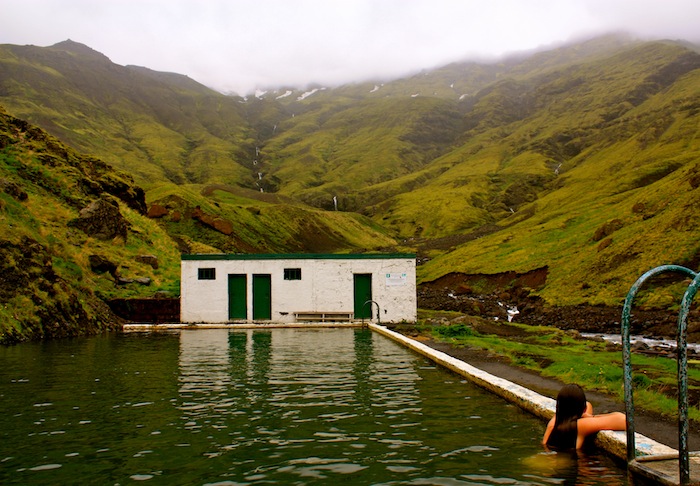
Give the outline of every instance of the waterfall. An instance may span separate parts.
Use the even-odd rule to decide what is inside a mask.
[[[333,200],[335,212],[336,211],[338,210],[337,197],[335,196],[333,196]]]

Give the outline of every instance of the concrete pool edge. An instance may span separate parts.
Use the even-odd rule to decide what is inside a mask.
[[[248,322],[234,323],[161,323],[157,324],[149,323],[127,323],[122,326],[122,332],[154,331],[165,330],[184,330],[207,329],[263,329],[286,328],[360,328],[364,325],[360,322],[312,322],[284,323],[271,321],[269,322],[258,322],[252,323]]]
[[[481,370],[449,355],[380,325],[369,322],[368,327],[373,331],[383,335],[430,359],[436,363],[456,373],[483,388],[518,406],[522,409],[545,421],[549,420],[554,413],[556,404],[554,399],[546,397],[524,387]],[[603,431],[597,434],[596,445],[607,453],[620,459],[626,460],[626,435],[624,431]],[[649,455],[678,454],[676,450],[635,432],[635,443],[638,456]]]

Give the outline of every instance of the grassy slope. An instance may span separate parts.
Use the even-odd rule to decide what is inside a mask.
[[[245,101],[221,96],[181,76],[116,66],[92,50],[86,62],[97,71],[81,81],[74,77],[82,50],[71,44],[65,53],[34,48],[29,55],[16,46],[0,48],[0,69],[24,76],[22,84],[4,76],[2,95],[18,111],[65,135],[71,143],[114,158],[147,185],[149,202],[179,198],[239,225],[241,237],[226,239],[193,223],[162,222],[169,231],[212,250],[296,250],[315,241],[299,237],[315,231],[334,252],[386,246],[386,234],[407,240],[432,259],[420,268],[419,279],[430,280],[453,271],[484,273],[550,267],[550,281],[540,294],[552,303],[599,302],[616,303],[640,272],[665,261],[695,266],[697,249],[693,200],[696,182],[698,107],[698,54],[683,46],[665,42],[637,43],[607,38],[493,64],[456,64],[394,82],[361,84],[321,91],[303,100],[295,96]],[[212,184],[274,192],[330,210],[335,196],[341,209],[362,211],[380,231],[373,230],[367,219],[331,212],[321,213],[286,202],[267,202],[249,193],[231,201],[230,191],[199,192]],[[483,236],[450,252],[432,247],[430,239],[464,237],[473,231]],[[108,73],[112,78],[109,90],[96,88],[93,81]],[[599,240],[592,237],[606,227],[617,229]],[[299,222],[311,221],[311,231]]]
[[[211,184],[257,188],[262,164],[257,165],[255,152],[259,137],[271,134],[277,121],[287,116],[282,105],[256,100],[243,103],[241,99],[221,95],[183,76],[156,72],[144,68],[117,66],[100,54],[80,44],[65,42],[49,48],[6,46],[0,47],[0,70],[3,86],[1,99],[12,113],[38,122],[62,139],[81,150],[97,154],[116,167],[128,170],[140,184],[147,188],[149,202],[157,202],[165,190],[170,197],[182,190],[181,198],[192,199],[192,192],[187,186]],[[266,208],[262,217],[252,218],[250,213],[221,200],[218,207],[208,213],[218,214],[236,223],[245,234],[229,239],[192,221],[181,224],[164,226],[200,249],[230,251],[303,251],[301,242],[326,251],[347,251],[381,247],[394,244],[368,220],[352,214],[328,215],[320,211],[298,206]],[[214,201],[199,197],[192,206],[213,207]],[[260,181],[265,190],[269,189],[268,179]],[[304,235],[302,220],[311,234]]]
[[[452,103],[434,98],[380,98],[307,108],[306,112],[281,124],[281,133],[266,142],[262,157],[268,162],[272,177],[277,180],[280,193],[296,197],[322,207],[332,207],[332,197],[337,197],[341,209],[353,211],[368,205],[364,189],[418,170],[446,149],[460,131],[461,116]],[[381,193],[376,193],[374,199],[384,199]]]
[[[192,248],[192,252],[266,253],[375,251],[381,248],[395,246],[395,242],[383,229],[374,224],[367,218],[354,213],[324,211],[275,196],[223,185],[205,186],[182,186],[168,185],[152,190],[148,196],[169,209],[172,214],[161,219],[161,224],[169,234],[190,242],[200,242]],[[205,213],[234,223],[234,232],[229,236],[200,224],[188,215],[197,207],[201,208]],[[181,217],[173,218],[172,212],[178,212]]]
[[[176,297],[179,293],[179,249],[171,235],[184,241],[198,252],[226,251],[241,252],[367,251],[394,245],[394,241],[365,217],[349,213],[329,213],[297,203],[290,204],[275,196],[261,196],[256,192],[222,186],[209,187],[204,197],[200,186],[161,186],[152,194],[164,201],[174,201],[184,216],[177,222],[172,220],[158,222],[147,218],[138,210],[138,191],[128,175],[116,171],[98,159],[75,152],[41,130],[0,110],[0,296],[0,342],[73,335],[102,330],[115,326],[116,320],[105,304],[108,299],[151,296],[160,291]],[[126,199],[119,201],[120,212],[129,225],[127,236],[106,240],[97,239],[70,225],[83,207],[110,192],[114,195],[125,194]],[[235,233],[228,237],[187,216],[196,206],[213,216],[236,221]],[[117,284],[116,275],[91,269],[90,257],[97,255],[115,264],[117,276],[126,279],[149,278],[150,284]],[[154,255],[158,260],[158,269],[137,260],[139,255]]]
[[[252,141],[247,139],[243,111],[236,99],[225,97],[182,76],[172,75],[168,77],[142,68],[117,66],[105,57],[78,44],[68,42],[49,48],[26,46],[0,46],[0,79],[4,80],[0,102],[13,114],[41,126],[80,151],[96,154],[115,167],[129,171],[144,185],[167,180],[178,183],[197,182],[233,182],[252,177],[243,165],[245,150]]]
[[[654,94],[618,118],[587,135],[590,140],[582,140],[583,150],[575,157],[563,161],[560,174],[550,190],[542,193],[540,198],[503,222],[504,230],[468,244],[451,254],[437,259],[424,267],[422,277],[428,279],[439,276],[447,269],[466,272],[515,270],[522,271],[548,265],[551,270],[549,283],[542,295],[551,301],[561,303],[616,303],[636,278],[649,268],[666,263],[696,264],[700,247],[694,233],[698,223],[696,177],[700,155],[698,108],[700,89],[700,73],[696,70],[682,76],[670,87]],[[592,238],[597,230],[612,220],[619,220],[622,227],[610,236],[611,244],[604,248]],[[611,88],[608,95],[599,104],[601,111],[612,99],[624,97],[629,91],[617,93]],[[562,125],[560,120],[557,128],[546,128],[562,134],[575,128]],[[592,112],[597,104],[589,103]]]
[[[77,217],[80,209],[99,195],[101,191],[96,189],[104,180],[118,178],[129,185],[129,177],[115,172],[109,167],[96,160],[79,155],[44,133],[0,112],[0,178],[4,184],[12,183],[26,193],[26,199],[13,197],[6,191],[0,191],[0,248],[2,255],[2,270],[0,318],[0,342],[8,340],[73,335],[108,328],[116,323],[102,300],[112,297],[125,297],[143,294],[141,285],[116,286],[114,278],[106,273],[96,273],[90,270],[89,255],[100,255],[117,264],[119,275],[126,278],[147,277],[152,280],[148,292],[163,290],[177,293],[179,254],[173,242],[161,228],[121,201],[119,210],[131,226],[126,239],[117,238],[111,241],[99,240],[68,226],[68,222]],[[155,255],[160,263],[158,269],[136,261],[134,257],[145,254]]]

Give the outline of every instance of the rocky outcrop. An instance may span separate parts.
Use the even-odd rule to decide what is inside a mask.
[[[4,192],[12,197],[16,200],[22,202],[28,200],[28,194],[17,184],[4,178],[0,178],[0,191]]]
[[[113,299],[109,301],[109,305],[113,312],[123,319],[130,322],[151,323],[176,323],[180,321],[180,298],[154,298],[152,299]]]
[[[53,257],[50,250],[31,238],[24,237],[17,242],[0,239],[0,301],[10,313],[8,317],[17,324],[7,328],[0,336],[0,345],[26,340],[65,337],[83,335],[121,327],[120,320],[113,314],[105,303],[89,293],[81,293],[58,275],[54,269]]]
[[[141,214],[146,214],[145,192],[141,187],[134,185],[133,181],[129,179],[125,179],[114,172],[107,172],[96,180],[100,184],[101,190],[118,198],[124,202],[129,207],[135,210]]]
[[[77,152],[43,130],[23,120],[10,116],[0,106],[0,149],[5,154],[0,169],[0,217],[6,231],[0,231],[0,345],[21,341],[93,334],[121,327],[121,322],[101,298],[110,284],[118,280],[120,263],[126,268],[130,262],[120,262],[121,252],[110,252],[109,242],[115,240],[117,250],[122,248],[130,227],[122,212],[131,210],[144,215],[146,207],[144,191],[135,185],[129,175],[115,170],[100,159]],[[136,283],[144,286],[152,284],[148,277],[140,277]],[[82,231],[96,240],[89,240],[67,226]],[[112,275],[97,278],[90,273]],[[79,211],[78,217],[69,221],[69,217]]]
[[[168,209],[160,204],[154,203],[149,206],[147,214],[147,217],[155,219],[164,217],[169,214]]]
[[[155,255],[137,255],[135,258],[136,261],[150,266],[154,269],[158,269],[159,268],[159,264],[158,259]]]
[[[33,157],[44,167],[51,169],[56,168],[60,170],[65,180],[52,177],[50,171],[38,170],[25,164],[19,164],[16,168],[16,175],[30,183],[40,187],[74,207],[84,205],[86,200],[90,200],[103,194],[109,194],[123,201],[127,206],[141,214],[146,214],[145,191],[135,184],[130,175],[113,169],[110,165],[97,158],[77,153],[43,130],[23,120],[8,115],[0,110],[0,149],[13,145],[18,149],[31,151]],[[71,190],[60,186],[62,182],[69,185]]]
[[[126,285],[130,284],[135,283],[142,285],[147,286],[151,284],[151,279],[147,277],[128,278],[124,277],[117,277],[116,282],[117,285]]]
[[[225,219],[207,214],[198,206],[192,211],[192,218],[227,236],[233,234],[233,224],[229,221]]]
[[[610,306],[585,304],[564,306],[547,305],[543,299],[533,294],[532,290],[539,288],[545,284],[548,270],[544,268],[522,274],[511,272],[498,273],[493,275],[452,273],[434,281],[422,283],[417,290],[418,308],[454,311],[495,321],[508,321],[510,317],[517,322],[533,325],[555,326],[561,329],[592,333],[620,333],[622,306]],[[631,323],[631,330],[634,334],[663,339],[675,339],[678,316],[677,312],[661,310],[634,308]],[[687,337],[690,342],[700,342],[700,311],[692,309],[688,320]]]
[[[127,236],[128,224],[120,212],[118,203],[112,199],[107,197],[101,197],[81,210],[78,217],[68,223],[71,226],[79,229],[88,235],[101,240],[111,240],[117,237],[126,240]]]
[[[112,277],[117,278],[117,270],[118,266],[103,256],[95,254],[88,256],[91,270],[96,273],[109,273]]]

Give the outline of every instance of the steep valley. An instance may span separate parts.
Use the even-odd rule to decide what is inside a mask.
[[[696,46],[670,41],[640,41],[620,36],[606,36],[568,46],[490,63],[455,63],[403,79],[331,87],[283,88],[255,97],[223,95],[185,76],[114,64],[103,54],[70,40],[47,47],[0,45],[0,245],[4,266],[0,283],[2,342],[95,332],[115,325],[107,302],[113,299],[179,296],[179,253],[358,253],[390,250],[417,253],[421,307],[450,309],[491,318],[500,304],[518,306],[521,320],[580,329],[594,325],[613,327],[626,291],[644,271],[668,263],[700,268],[700,197],[700,55]],[[640,331],[667,336],[687,280],[657,279],[639,296]],[[102,218],[114,222],[106,228],[94,223]]]

